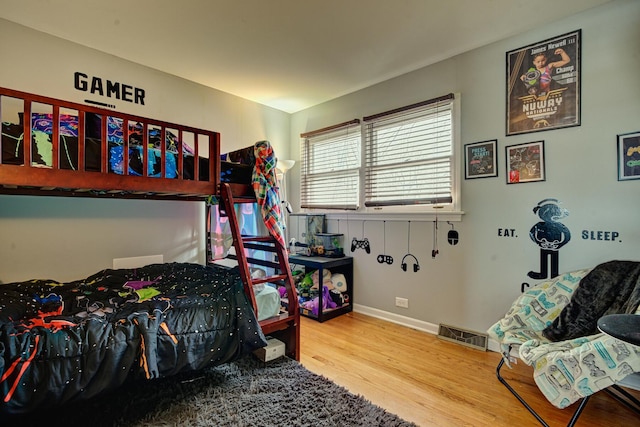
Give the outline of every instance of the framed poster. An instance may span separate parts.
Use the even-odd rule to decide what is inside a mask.
[[[507,82],[506,132],[507,136],[576,126],[580,126],[581,78],[581,30],[578,30],[511,51],[506,53],[507,71]]]
[[[617,148],[618,154],[618,181],[627,180],[640,179],[640,132],[633,132],[635,133],[621,134],[617,136],[618,140]]]
[[[492,177],[498,176],[497,165],[497,140],[490,140],[480,142],[465,144],[465,179]]]
[[[544,141],[533,142],[509,146],[505,147],[506,155],[507,184],[523,183],[528,182],[545,181]]]

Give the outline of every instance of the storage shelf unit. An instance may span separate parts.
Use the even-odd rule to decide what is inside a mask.
[[[323,278],[324,269],[328,269],[333,274],[340,273],[344,275],[347,283],[347,287],[348,303],[334,309],[323,310],[321,303],[318,310],[318,315],[316,316],[309,310],[301,308],[301,314],[307,317],[323,322],[353,310],[353,258],[348,256],[338,258],[314,257],[291,255],[289,257],[289,263],[292,267],[297,265],[305,267],[305,272],[309,272],[313,270],[318,270],[319,278]]]

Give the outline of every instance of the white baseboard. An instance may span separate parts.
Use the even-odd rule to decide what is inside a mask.
[[[422,321],[408,317],[358,304],[354,304],[353,311],[360,313],[384,320],[404,326],[437,335],[439,326],[428,322]]]
[[[487,343],[487,348],[488,350],[496,352],[501,353],[500,344],[496,341],[490,338]],[[513,348],[512,350],[512,354],[514,352]]]
[[[381,310],[358,304],[354,304],[353,309],[356,312],[371,316],[386,321],[436,335],[438,334],[439,325],[419,320],[389,312]],[[488,344],[488,350],[496,352],[500,352],[500,346],[495,340],[489,339]]]

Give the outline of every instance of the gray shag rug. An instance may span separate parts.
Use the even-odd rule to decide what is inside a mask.
[[[73,426],[78,425],[94,427],[103,426],[135,426],[139,427],[174,426],[231,426],[235,427],[256,426],[272,427],[277,426],[367,426],[402,427],[415,425],[404,420],[371,403],[362,397],[351,394],[344,388],[323,377],[310,372],[294,360],[283,358],[265,364],[252,357],[246,357],[241,360],[187,375],[157,380],[132,382],[113,392],[88,401],[40,411],[34,414],[7,419],[10,425]]]

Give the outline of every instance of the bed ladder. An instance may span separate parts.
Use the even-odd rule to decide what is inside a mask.
[[[250,186],[239,186],[227,183],[221,183],[221,193],[220,213],[227,216],[231,230],[236,254],[227,256],[237,260],[245,291],[250,298],[257,316],[257,307],[253,285],[264,283],[273,283],[286,287],[287,310],[278,315],[259,322],[264,334],[276,338],[285,343],[287,356],[299,361],[300,355],[300,317],[297,294],[289,264],[286,248],[281,245],[271,235],[259,236],[242,236],[236,214],[235,205],[245,203],[256,203],[256,198]],[[260,278],[252,278],[249,266],[253,264],[273,268],[275,272],[272,276]],[[267,261],[247,256],[247,249],[275,254],[275,261]],[[246,191],[248,187],[252,192]]]

